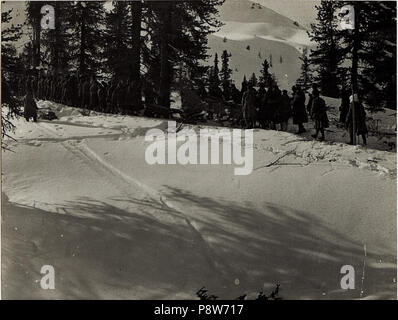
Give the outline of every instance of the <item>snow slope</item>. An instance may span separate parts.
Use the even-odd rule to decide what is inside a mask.
[[[295,25],[292,20],[268,8],[247,0],[240,1],[234,0],[227,0],[220,8],[220,19],[224,24],[221,29],[209,37],[209,49],[208,54],[212,56],[207,63],[213,63],[215,53],[221,56],[223,50],[227,50],[232,56],[230,65],[233,72],[233,79],[239,88],[245,74],[248,79],[254,71],[259,76],[261,65],[265,58],[269,61],[272,54],[273,64],[271,70],[276,76],[282,89],[290,89],[299,76],[301,64],[299,58],[304,48],[313,46],[304,27]],[[279,61],[282,55],[283,63]]]
[[[254,130],[254,172],[248,176],[233,176],[233,165],[148,165],[143,157],[148,144],[143,137],[149,128],[167,129],[166,120],[99,114],[81,115],[79,110],[40,100],[39,108],[50,108],[60,116],[59,120],[28,123],[21,119],[17,121],[16,142],[8,141],[14,152],[3,152],[2,263],[3,284],[2,298],[131,299],[192,299],[199,288],[206,286],[211,293],[226,299],[232,299],[244,293],[252,297],[260,290],[270,291],[277,282],[281,284],[281,295],[286,299],[299,299],[396,298],[396,153],[333,142],[319,142],[287,132]],[[340,289],[340,267],[348,264],[354,266],[356,273],[356,289],[347,292]],[[56,275],[56,290],[40,290],[40,267],[46,264],[54,265]],[[265,166],[284,155],[274,166]],[[204,126],[194,126],[195,131]]]

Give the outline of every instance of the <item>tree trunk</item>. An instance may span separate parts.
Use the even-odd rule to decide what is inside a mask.
[[[41,34],[41,18],[40,7],[38,6],[36,10],[37,10],[33,28],[33,56],[33,67],[36,68],[40,65],[40,54]]]
[[[353,99],[352,106],[353,136],[353,143],[356,144],[356,126],[355,111],[354,94],[358,94],[358,65],[359,61],[358,56],[358,52],[360,43],[359,34],[359,23],[358,14],[359,16],[358,7],[354,4],[353,4],[355,11],[355,27],[353,31],[353,40],[352,57],[351,80],[352,91]]]
[[[169,60],[169,40],[172,30],[171,31],[172,26],[171,22],[172,16],[172,4],[168,1],[161,4],[161,15],[162,23],[160,49],[160,65],[161,63],[159,94],[159,104],[165,107],[170,108],[171,82],[171,68]]]
[[[85,10],[83,6],[82,8],[82,17],[80,35],[80,44],[79,63],[79,74],[83,76],[86,76],[86,71],[85,55],[86,37],[85,18]]]
[[[132,18],[132,59],[131,76],[134,83],[135,88],[133,98],[133,106],[140,108],[142,103],[141,84],[141,76],[140,72],[141,60],[141,31],[142,9],[142,3],[139,1],[132,1],[130,6],[131,10]]]

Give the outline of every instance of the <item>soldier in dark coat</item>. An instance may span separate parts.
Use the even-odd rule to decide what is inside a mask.
[[[255,106],[256,102],[256,92],[251,83],[248,87],[247,91],[243,94],[242,100],[242,104],[243,108],[242,109],[243,117],[245,122],[246,128],[254,128],[254,127],[256,123],[256,110]]]
[[[288,95],[287,90],[283,90],[283,92],[281,96],[280,97],[280,102],[275,115],[275,122],[280,124],[282,132],[283,131],[287,131],[288,121],[291,115],[291,107],[290,98]]]
[[[81,90],[80,88],[81,96],[81,108],[88,108],[90,105],[90,84],[88,80],[83,78],[81,84]]]
[[[347,115],[349,108],[350,103],[349,99],[349,95],[347,91],[344,89],[342,89],[341,94],[341,106],[339,107],[340,115],[339,119],[340,123],[345,123],[346,121]]]
[[[99,102],[98,93],[99,87],[97,82],[93,75],[91,78],[91,79],[89,87],[89,105],[91,110],[98,110],[99,106]]]
[[[111,107],[111,112],[114,113],[118,113],[118,87],[119,83],[115,80],[114,84],[111,89],[110,95]]]
[[[325,101],[321,98],[319,97],[319,93],[318,91],[314,91],[313,95],[313,99],[311,108],[312,114],[312,118],[315,122],[315,128],[316,132],[312,137],[316,139],[318,136],[319,132],[321,133],[321,137],[320,139],[321,141],[325,140],[325,134],[324,129],[329,127],[329,122],[326,109],[326,105]]]
[[[79,92],[78,85],[78,81],[76,76],[72,76],[70,79],[69,84],[69,90],[70,94],[69,98],[73,107],[78,107],[80,100],[79,102],[78,90]]]
[[[43,97],[43,86],[44,78],[42,74],[40,72],[39,77],[38,84],[37,97],[38,99],[42,99]]]
[[[365,146],[367,143],[366,134],[367,136],[368,130],[366,124],[366,113],[364,108],[362,104],[359,100],[356,94],[354,96],[350,96],[350,103],[349,108],[346,119],[346,128],[349,130],[350,140],[349,144],[353,144],[353,138],[355,133],[357,136],[361,135]],[[355,113],[355,131],[354,133],[353,119],[354,111]]]
[[[124,113],[127,114],[132,114],[135,108],[134,104],[135,94],[135,85],[134,81],[128,81],[126,86],[125,97],[125,108]]]
[[[308,117],[305,105],[305,95],[300,86],[297,85],[292,88],[293,90],[293,106],[292,110],[293,114],[293,123],[298,125],[298,129],[299,129],[297,133],[300,134],[306,132],[305,128],[304,128],[303,124],[308,122]]]
[[[37,109],[38,109],[35,101],[33,93],[32,84],[29,80],[26,87],[26,95],[24,101],[24,115],[25,119],[29,122],[30,118],[33,118],[33,122],[37,122]]]
[[[57,81],[57,77],[55,76],[53,76],[51,81],[50,94],[49,100],[54,101],[56,101],[56,93]]]
[[[121,113],[124,113],[126,108],[126,86],[124,82],[124,80],[120,80],[113,94],[113,96],[112,101],[113,99],[116,103],[116,110]]]
[[[264,117],[266,121],[266,126],[270,129],[275,130],[276,128],[276,123],[278,123],[278,119],[276,118],[276,114],[277,110],[281,103],[281,93],[279,89],[276,84],[273,84],[269,90],[266,96]]]
[[[319,97],[319,92],[318,88],[316,84],[313,84],[312,87],[312,91],[309,95],[309,101],[307,105],[307,111],[308,115],[312,115],[312,111],[311,111],[314,95],[318,94]]]
[[[63,97],[62,99],[65,104],[75,107],[77,106],[77,92],[78,90],[76,80],[74,76],[69,76],[65,83],[65,85],[63,93]]]
[[[99,103],[100,111],[102,112],[106,112],[107,106],[107,86],[105,82],[103,80],[99,85],[98,95],[99,99]]]

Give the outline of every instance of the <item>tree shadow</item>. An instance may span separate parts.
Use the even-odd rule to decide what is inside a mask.
[[[149,199],[123,198],[111,199],[112,203],[85,198],[57,206],[57,213],[18,205],[3,201],[3,280],[6,285],[2,287],[3,297],[21,299],[29,298],[100,299],[193,299],[197,290],[205,285],[211,293],[225,299],[233,299],[245,293],[256,293],[274,288],[276,283],[281,283],[281,296],[285,299],[329,298],[338,299],[359,298],[362,286],[365,296],[369,295],[378,298],[395,298],[396,288],[392,280],[396,273],[395,257],[390,257],[393,264],[376,266],[366,265],[364,285],[360,285],[364,258],[363,246],[334,231],[312,215],[290,208],[264,203],[262,211],[254,209],[249,202],[243,205],[221,199],[202,197],[180,189],[166,187],[167,201],[160,202]],[[40,269],[43,264],[53,265],[56,271],[56,290],[41,290],[36,280],[41,278]],[[348,291],[340,290],[340,267],[348,264],[354,266],[356,273],[356,289]],[[368,251],[367,260],[372,258],[373,253]],[[31,274],[26,276],[20,274],[27,271]],[[18,225],[18,232],[13,228]]]
[[[374,294],[392,298],[396,298],[396,285],[393,281],[396,273],[396,255],[386,248],[377,248],[377,252],[364,252],[363,244],[354,241],[328,226],[314,215],[291,208],[264,202],[262,211],[256,210],[249,202],[244,205],[196,195],[181,189],[165,186],[167,198],[180,210],[184,212],[203,236],[210,244],[216,261],[225,272],[225,276],[239,279],[240,286],[231,286],[231,292],[240,293],[244,287],[249,291],[264,285],[270,288],[277,283],[281,283],[282,293],[292,298],[358,298],[362,287],[363,292],[362,296]],[[340,270],[343,265],[353,265],[356,272],[356,290],[341,291],[340,283],[341,277]],[[364,284],[361,283],[364,258],[366,263]],[[383,264],[375,265],[374,258],[383,257]]]

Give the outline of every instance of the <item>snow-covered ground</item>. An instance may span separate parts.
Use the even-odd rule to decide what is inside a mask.
[[[167,129],[167,120],[93,113],[84,117],[79,110],[41,100],[38,107],[52,109],[59,116],[58,120],[34,123],[17,120],[16,141],[7,142],[14,152],[7,151],[2,153],[3,194],[2,221],[2,298],[68,298],[191,299],[202,285],[221,298],[232,299],[247,292],[252,297],[260,290],[270,291],[280,282],[282,298],[301,299],[396,298],[396,153],[386,151],[386,143],[371,136],[369,148],[345,145],[344,131],[333,124],[327,134],[328,143],[309,140],[310,133],[300,136],[287,132],[254,130],[254,172],[248,176],[234,176],[233,165],[147,165],[144,156],[148,143],[143,139],[149,128]],[[356,272],[356,290],[345,291],[340,288],[340,270],[343,265],[352,265]],[[42,265],[52,265],[55,269],[55,290],[42,290],[39,285]],[[333,109],[328,111],[332,121],[336,113]],[[204,125],[191,127],[196,131]],[[286,153],[279,161],[267,166]]]

